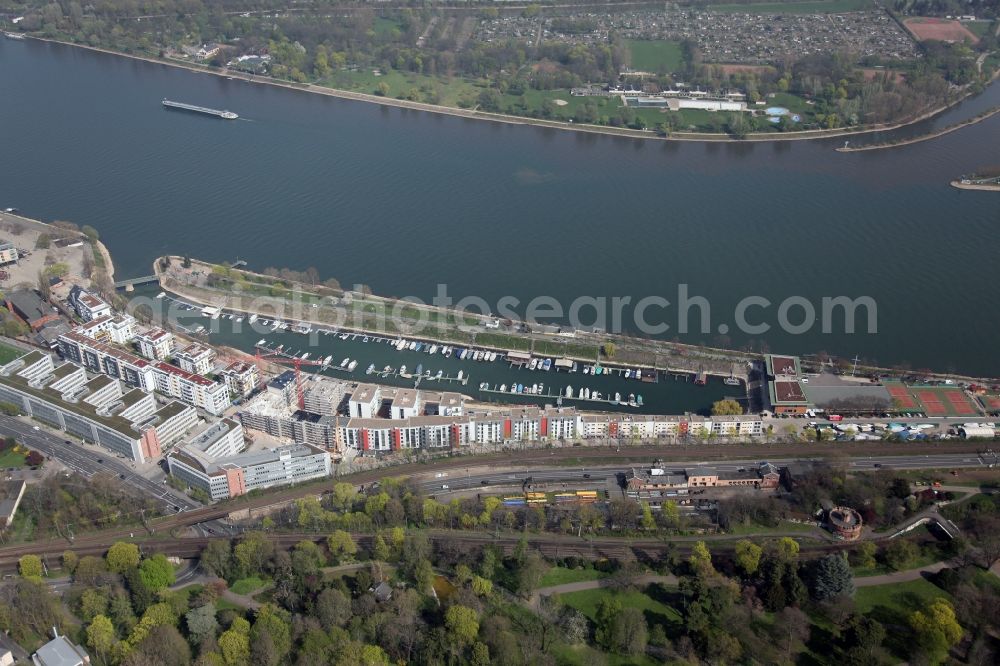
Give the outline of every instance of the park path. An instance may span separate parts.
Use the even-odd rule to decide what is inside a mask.
[[[257,594],[266,589],[270,585],[266,585],[254,590],[248,594],[238,594],[227,588],[221,593],[221,598],[235,605],[245,609],[254,610],[259,609],[262,604],[253,598],[253,595]],[[226,585],[226,581],[218,577],[202,574],[190,578],[181,583],[171,586],[171,590],[180,590],[195,585],[206,585],[220,582]]]
[[[529,597],[529,604],[533,607],[537,607],[541,597],[590,590],[612,585],[611,578],[604,578],[595,580],[566,583],[538,589]],[[635,579],[631,584],[641,586],[657,583],[673,586],[678,585],[678,578],[672,574],[665,575],[643,574]]]

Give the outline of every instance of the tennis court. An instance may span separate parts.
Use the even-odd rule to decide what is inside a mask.
[[[961,417],[978,415],[980,411],[961,388],[950,386],[908,386],[900,382],[884,382],[896,409],[901,412],[920,412],[928,416],[935,416],[942,417],[946,416]],[[997,397],[994,409],[1000,409],[1000,398]]]

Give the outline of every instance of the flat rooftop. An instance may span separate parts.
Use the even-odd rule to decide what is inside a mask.
[[[768,355],[765,357],[768,373],[772,376],[792,376],[799,375],[801,371],[798,357],[793,356],[773,355]]]

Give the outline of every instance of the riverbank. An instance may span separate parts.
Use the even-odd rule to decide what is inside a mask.
[[[986,184],[968,183],[957,180],[952,180],[949,185],[958,189],[968,190],[983,191],[1000,192],[1000,183],[994,184]]]
[[[941,137],[963,128],[983,122],[1000,112],[1000,106],[993,108],[974,117],[929,133],[896,142],[886,143],[880,143],[863,146],[853,147],[844,146],[836,149],[837,152],[858,152],[894,148],[919,143]]]
[[[662,137],[653,131],[554,121],[424,103],[308,84],[299,84],[263,76],[215,68],[148,55],[132,54],[60,40],[28,36],[38,41],[80,48],[110,55],[123,57],[231,79],[349,100],[476,120],[482,120],[513,125],[523,125],[583,133],[651,140],[715,143],[763,143],[814,140],[864,135],[896,130],[930,119],[966,99],[970,92],[950,103],[926,112],[912,119],[897,123],[824,130],[806,130],[778,133],[751,133],[739,138],[723,133],[673,133]]]

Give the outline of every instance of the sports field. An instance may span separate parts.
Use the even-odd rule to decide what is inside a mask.
[[[973,402],[962,389],[952,386],[907,386],[898,382],[886,382],[885,385],[891,396],[896,410],[903,412],[921,412],[928,416],[936,416],[969,417],[979,415],[979,411]]]
[[[669,72],[680,70],[684,64],[681,47],[678,42],[666,40],[625,40],[631,55],[631,67],[636,70],[654,72],[664,71]]]
[[[977,43],[980,39],[959,21],[946,19],[923,17],[916,17],[903,20],[905,26],[919,41],[936,40],[950,42],[960,42],[968,40],[972,43]]]
[[[981,397],[981,399],[986,408],[991,412],[995,412],[1000,411],[1000,396],[987,395]]]

